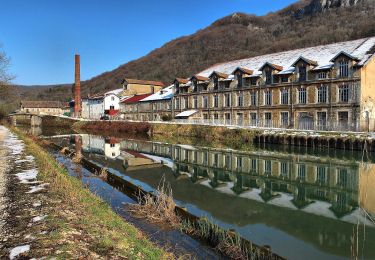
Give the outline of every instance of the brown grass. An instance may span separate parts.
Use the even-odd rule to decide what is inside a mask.
[[[165,226],[166,224],[170,227],[174,228],[178,228],[181,222],[180,218],[176,214],[175,209],[176,205],[173,198],[172,191],[169,185],[166,185],[164,177],[160,183],[157,189],[157,197],[150,194],[138,194],[138,204],[128,204],[129,209],[136,217],[140,218],[144,218],[153,223]]]

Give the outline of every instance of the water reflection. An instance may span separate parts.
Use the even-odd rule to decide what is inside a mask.
[[[275,252],[293,259],[303,258],[310,259],[340,259],[354,254],[352,240],[359,238],[358,247],[363,248],[358,255],[365,259],[375,259],[375,226],[373,221],[375,214],[375,170],[371,158],[366,164],[357,159],[362,156],[349,153],[335,157],[330,154],[289,153],[284,151],[261,149],[254,151],[241,151],[179,145],[157,142],[133,140],[121,140],[96,136],[82,135],[82,150],[85,155],[98,162],[155,188],[164,174],[171,185],[175,197],[179,202],[197,215],[207,215],[222,226],[235,229],[245,237],[257,243],[270,245]],[[70,143],[77,144],[77,139],[71,138]]]

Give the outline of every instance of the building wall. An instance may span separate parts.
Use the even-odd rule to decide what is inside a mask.
[[[106,95],[104,99],[104,110],[110,110],[110,107],[112,106],[115,108],[113,109],[119,111],[120,106],[119,104],[120,100],[118,96],[113,94],[109,94],[111,95]]]
[[[63,115],[65,111],[61,108],[34,108],[22,107],[20,110],[21,112],[28,113],[38,114],[51,115]]]
[[[360,119],[361,117],[361,125],[363,129],[367,128],[371,131],[375,131],[375,56],[373,55],[366,65],[361,69],[361,105],[362,103]],[[369,121],[366,115],[368,111],[369,117],[368,115]]]
[[[89,119],[100,119],[100,117],[104,115],[104,103],[102,99],[85,99],[83,100],[82,101],[82,110],[81,114],[82,118]]]
[[[164,87],[160,86],[147,85],[139,84],[126,84],[128,85],[124,85],[124,89],[123,94],[125,96],[130,95],[134,95],[149,94],[154,93],[162,89]]]

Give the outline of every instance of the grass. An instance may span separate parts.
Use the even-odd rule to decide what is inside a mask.
[[[49,215],[48,222],[49,227],[52,231],[38,238],[40,251],[48,252],[49,255],[57,256],[57,258],[101,258],[105,257],[119,259],[169,259],[174,257],[153,244],[138,230],[132,225],[126,222],[119,216],[103,201],[88,190],[83,188],[81,183],[78,179],[71,177],[65,169],[59,165],[53,157],[38,144],[36,140],[26,135],[16,128],[11,129],[21,139],[25,142],[27,152],[35,157],[39,171],[38,178],[43,181],[50,183],[48,191],[48,196],[51,200],[53,214]]]

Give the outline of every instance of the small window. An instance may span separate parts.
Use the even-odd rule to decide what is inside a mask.
[[[251,106],[256,106],[257,104],[257,93],[258,92],[254,91],[252,92],[251,93]]]
[[[231,105],[231,96],[229,93],[224,95],[225,101],[225,107],[230,107]]]
[[[301,65],[299,68],[299,81],[302,82],[306,81],[307,79],[307,69],[305,65]]]
[[[243,98],[243,93],[239,93],[237,97],[237,104],[240,108],[241,107],[244,105]]]
[[[272,91],[270,90],[265,90],[264,93],[264,105],[272,105]]]
[[[327,79],[327,74],[328,76],[327,72],[319,72],[318,75],[318,79]]]
[[[204,108],[208,108],[208,97],[207,96],[203,96],[203,106]]]
[[[237,76],[238,84],[238,88],[242,88],[243,84],[243,78],[241,73],[238,73]]]
[[[289,81],[289,76],[288,75],[285,75],[281,76],[281,82],[284,83],[288,83]]]
[[[214,106],[215,108],[219,107],[219,97],[220,96],[216,95],[214,97]]]
[[[193,108],[198,108],[198,98],[199,97],[195,96],[193,98]]]
[[[280,93],[281,103],[282,104],[286,105],[289,104],[289,90],[287,89],[282,89]]]
[[[269,160],[265,160],[264,169],[264,173],[267,175],[271,174],[272,170],[272,162]]]
[[[318,87],[317,96],[318,94],[317,101],[319,103],[326,103],[327,101],[327,86],[320,86]]]
[[[341,60],[339,63],[339,77],[348,77],[349,75],[349,62],[346,60]]]
[[[219,88],[219,80],[217,76],[215,74],[213,77],[214,86],[214,90],[218,90]]]
[[[345,103],[349,102],[349,86],[347,85],[343,85],[339,87],[339,102],[341,102]]]
[[[302,88],[298,90],[299,102],[299,104],[306,104],[307,98],[307,93],[306,88]]]
[[[272,72],[271,68],[266,68],[265,72],[266,80],[266,84],[269,85],[267,84],[272,84]]]

